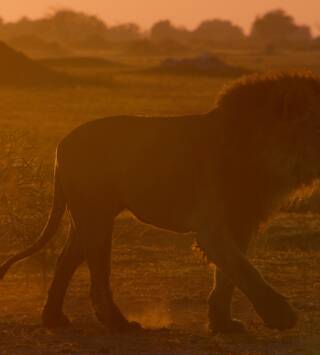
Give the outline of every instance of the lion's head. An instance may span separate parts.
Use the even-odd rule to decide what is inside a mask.
[[[257,213],[257,219],[261,219],[277,203],[294,190],[303,185],[309,184],[320,176],[320,78],[309,73],[304,72],[284,73],[249,76],[239,80],[223,90],[216,103],[216,112],[219,112],[219,122],[223,137],[222,157],[223,185],[224,192],[228,191],[230,200],[246,204],[251,213]]]

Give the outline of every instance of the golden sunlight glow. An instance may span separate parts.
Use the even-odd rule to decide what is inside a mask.
[[[192,0],[119,0],[115,1],[107,0],[42,0],[17,1],[2,0],[0,4],[0,16],[7,20],[15,20],[23,16],[28,16],[32,18],[42,16],[49,13],[54,10],[65,7],[87,12],[98,15],[104,19],[107,23],[114,24],[126,22],[135,22],[139,24],[144,28],[148,28],[151,24],[160,19],[168,18],[178,25],[183,25],[189,27],[194,27],[202,20],[208,18],[218,18],[229,19],[248,30],[252,22],[256,16],[270,10],[278,8],[283,8],[296,19],[298,23],[303,23],[312,27],[314,33],[319,33],[320,19],[319,20],[320,4],[319,0],[241,0],[243,1],[229,0],[220,1],[214,0],[200,0],[196,1]]]

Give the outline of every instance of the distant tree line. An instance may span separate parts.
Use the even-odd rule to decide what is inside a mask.
[[[309,27],[304,25],[301,26],[297,25],[292,17],[288,15],[282,10],[276,10],[266,13],[264,16],[256,18],[255,22],[253,24],[250,36],[253,41],[258,42],[262,41],[263,42],[272,43],[276,45],[281,45],[310,42],[312,39],[311,31]]]
[[[136,41],[148,39],[154,41],[174,41],[189,44],[210,44],[220,46],[237,46],[242,45],[263,46],[284,46],[309,45],[320,42],[318,38],[312,38],[310,27],[297,25],[293,17],[287,14],[282,10],[275,10],[256,18],[248,35],[245,34],[242,28],[227,20],[211,19],[203,21],[193,30],[175,26],[168,20],[159,21],[153,25],[149,31],[142,31],[138,25],[131,23],[109,26],[98,17],[70,10],[60,10],[48,17],[32,20],[25,17],[16,22],[6,23],[0,17],[0,39],[11,40],[19,37],[32,36],[48,41],[58,42],[69,45],[98,46],[103,46],[110,43]]]

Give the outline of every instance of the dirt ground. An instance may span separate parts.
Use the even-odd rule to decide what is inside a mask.
[[[69,329],[47,330],[41,326],[40,316],[52,274],[44,278],[35,259],[21,264],[14,268],[0,285],[0,355],[77,354],[244,354],[248,355],[267,354],[320,354],[320,216],[290,215],[277,220],[254,245],[250,255],[254,263],[274,286],[288,296],[299,315],[299,322],[294,330],[283,332],[271,331],[265,328],[243,295],[238,291],[234,300],[234,315],[246,323],[249,332],[240,336],[211,336],[207,334],[207,297],[212,284],[212,272],[203,261],[191,251],[192,238],[161,231],[122,218],[116,226],[114,246],[112,279],[115,299],[129,318],[141,322],[146,329],[140,333],[128,335],[108,334],[93,316],[89,298],[89,278],[85,264],[77,273],[70,288],[65,305],[65,312],[73,322]],[[18,232],[9,224],[0,223],[0,262],[5,259],[14,245],[23,245],[37,237],[47,215],[51,201],[52,170],[56,144],[68,132],[80,124],[96,118],[115,115],[140,114],[167,116],[205,112],[212,109],[216,95],[230,81],[219,77],[143,74],[145,70],[159,65],[164,58],[160,56],[130,56],[115,51],[103,53],[85,53],[90,56],[104,58],[124,66],[105,68],[72,67],[62,69],[68,74],[99,81],[99,86],[90,85],[52,89],[0,87],[0,152],[5,153],[7,135],[13,142],[13,155],[26,160],[25,171],[18,171],[26,185],[16,186],[21,181],[14,176],[1,182],[0,193],[5,195],[19,217]],[[215,49],[213,53],[232,65],[245,67],[258,72],[304,67],[320,74],[319,51],[280,51],[270,55],[258,50]],[[32,177],[38,166],[42,167],[40,176]],[[0,155],[0,164],[6,166],[6,157]],[[25,144],[14,137],[25,137]]]
[[[299,323],[293,330],[281,332],[266,329],[244,296],[237,291],[234,302],[234,315],[246,323],[248,330],[246,334],[234,336],[211,336],[206,331],[207,313],[206,299],[212,283],[212,272],[203,260],[191,251],[192,236],[182,236],[159,230],[126,219],[120,220],[115,229],[112,279],[115,299],[129,318],[141,322],[145,329],[141,332],[128,335],[109,334],[94,318],[89,301],[89,279],[87,269],[85,265],[77,272],[66,299],[65,310],[72,320],[72,325],[69,329],[47,330],[40,325],[40,313],[45,300],[46,284],[38,270],[29,267],[26,275],[26,264],[17,266],[0,285],[1,299],[0,338],[0,355],[31,354],[199,354],[320,354],[320,272],[319,225],[319,217],[286,216],[275,223],[256,244],[250,258],[268,280],[288,297],[299,315]],[[292,239],[291,248],[285,248],[277,241]],[[294,240],[299,237],[304,239],[303,245],[295,246]]]

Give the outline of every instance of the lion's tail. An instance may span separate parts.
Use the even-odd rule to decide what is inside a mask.
[[[12,256],[3,263],[0,267],[0,280],[3,279],[10,267],[14,264],[38,252],[51,240],[55,233],[59,225],[66,208],[66,199],[59,181],[58,170],[56,163],[55,173],[54,188],[54,192],[52,208],[47,222],[40,236],[36,242],[30,247],[23,251],[17,254]]]

